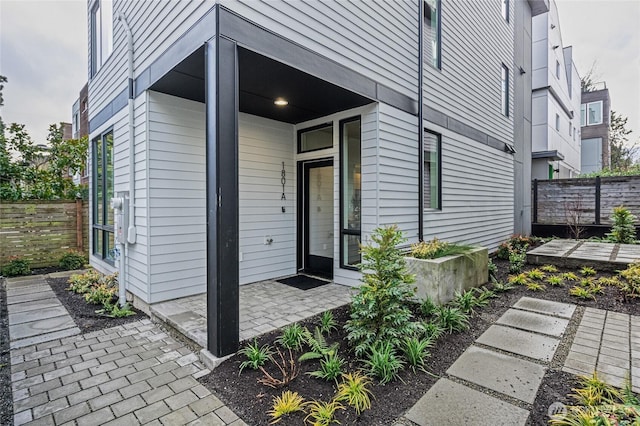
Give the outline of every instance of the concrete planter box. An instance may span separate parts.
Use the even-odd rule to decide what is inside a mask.
[[[472,249],[465,255],[448,256],[436,259],[418,259],[411,257],[405,257],[408,272],[417,275],[414,285],[417,289],[416,298],[423,301],[427,296],[441,305],[452,300],[456,291],[461,292],[488,283],[488,248],[477,247]]]

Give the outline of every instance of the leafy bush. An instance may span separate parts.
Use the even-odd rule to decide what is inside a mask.
[[[330,335],[331,331],[336,329],[336,324],[337,324],[331,311],[326,311],[321,315],[320,322],[320,331],[324,334]]]
[[[629,297],[634,298],[640,297],[640,262],[636,262],[631,264],[624,270],[619,273],[625,280],[620,282],[619,287],[625,294],[625,298]]]
[[[308,404],[303,400],[305,399],[298,394],[298,392],[285,391],[279,396],[274,397],[271,410],[266,413],[273,419],[272,424],[280,421],[283,416],[300,411],[304,411],[305,407]]]
[[[636,243],[636,230],[633,222],[638,218],[627,209],[622,206],[614,207],[612,219],[613,223],[611,232],[606,234],[606,237],[609,241],[617,243],[634,244]]]
[[[441,306],[435,314],[436,319],[442,329],[450,333],[463,331],[469,328],[468,316],[457,307],[445,306]]]
[[[431,298],[427,297],[426,298],[420,305],[420,310],[422,314],[423,315],[428,317],[434,314],[438,307],[438,306]]]
[[[79,294],[83,294],[88,292],[91,287],[98,285],[101,279],[101,274],[94,270],[90,270],[83,274],[76,274],[72,275],[68,280],[69,286],[67,289],[71,291]]]
[[[342,401],[346,402],[356,410],[357,415],[359,415],[365,410],[371,408],[371,396],[373,395],[369,388],[371,382],[369,377],[358,372],[355,373],[342,374],[343,381],[339,383],[335,399],[337,401]]]
[[[422,323],[424,328],[423,335],[426,339],[429,339],[435,341],[443,334],[445,330],[441,327],[439,323],[431,321],[431,322]]]
[[[327,355],[332,355],[336,353],[339,345],[338,341],[331,345],[328,344],[319,327],[316,327],[314,336],[307,328],[303,328],[303,336],[304,340],[309,346],[311,350],[303,354],[299,359],[301,362],[306,360],[319,359]]]
[[[293,323],[283,328],[283,333],[276,340],[279,344],[288,349],[293,349],[298,350],[302,349],[303,344],[305,340],[305,335],[304,328],[297,323]]]
[[[497,281],[493,281],[493,290],[496,292],[501,293],[509,291],[513,289],[514,285],[513,284],[509,282],[505,283]]]
[[[248,367],[252,369],[257,370],[261,366],[265,364],[269,357],[272,353],[272,348],[268,345],[264,345],[260,348],[255,338],[253,344],[248,344],[238,352],[248,358],[240,364],[240,374],[244,368]]]
[[[534,242],[536,241],[533,237],[529,237],[520,235],[513,235],[510,239],[500,245],[496,253],[496,256],[501,259],[505,260],[509,259],[509,255],[513,252],[526,252],[527,248]]]
[[[348,340],[355,348],[356,353],[359,357],[370,347],[381,341],[389,341],[396,347],[404,337],[413,334],[420,329],[420,324],[411,321],[413,316],[407,304],[416,291],[409,285],[414,281],[414,276],[407,273],[405,261],[398,245],[405,241],[397,226],[391,226],[376,229],[370,237],[375,245],[362,246],[362,262],[361,267],[363,284],[359,287],[359,291],[352,299],[350,319],[345,325]]]
[[[10,277],[27,275],[31,275],[30,262],[26,259],[24,259],[17,256],[11,256],[8,263],[2,268],[2,275],[6,277]]]
[[[305,423],[309,422],[313,426],[328,426],[333,423],[339,424],[341,423],[334,418],[336,410],[345,410],[344,406],[338,401],[334,400],[329,402],[315,401],[316,400],[309,402],[309,413],[305,419]]]
[[[410,255],[415,258],[422,259],[434,259],[446,256],[465,254],[473,247],[471,246],[446,242],[435,238],[429,242],[423,241],[411,245],[411,250]]]
[[[69,250],[60,257],[59,261],[59,265],[61,269],[68,270],[74,270],[82,268],[86,264],[88,263],[88,257],[84,253],[73,250]]]
[[[496,278],[496,275],[498,270],[497,266],[493,261],[491,258],[488,261],[488,279],[492,279]]]
[[[110,304],[115,296],[117,291],[117,287],[113,287],[106,283],[102,283],[95,286],[91,287],[85,295],[85,299],[88,303],[104,305]]]
[[[526,262],[526,252],[522,251],[514,251],[516,250],[510,252],[508,257],[510,263],[509,268],[509,272],[514,274],[520,273]]]
[[[324,356],[324,358],[320,360],[320,369],[309,373],[308,374],[313,377],[320,378],[326,380],[336,380],[342,373],[342,368],[344,364],[344,360],[337,355],[337,352],[330,352]]]
[[[137,314],[132,310],[130,304],[126,303],[120,308],[119,301],[113,304],[108,302],[103,304],[104,308],[95,312],[109,317],[116,318],[132,316]]]

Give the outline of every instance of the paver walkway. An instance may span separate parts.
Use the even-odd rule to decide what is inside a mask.
[[[352,288],[332,283],[307,290],[301,290],[275,281],[269,280],[240,286],[239,298],[240,302],[240,340],[248,339],[334,308],[347,304],[351,301]],[[151,306],[152,314],[176,329],[202,348],[207,347],[206,296],[203,294],[155,304]]]
[[[614,386],[623,387],[627,376],[631,381],[634,392],[640,393],[640,317],[614,312],[590,308],[587,308],[579,325],[570,350],[565,362],[563,370],[578,375],[591,375],[596,370],[599,378]]]
[[[523,297],[494,324],[488,328],[451,366],[447,372],[447,377],[442,378],[406,413],[405,418],[420,426],[454,424],[525,425],[530,412],[521,406],[534,403],[538,388],[558,346],[576,306],[574,305]],[[490,390],[495,397],[481,390]]]
[[[139,424],[160,425],[229,425],[238,426],[246,424],[196,379],[209,373],[193,351],[147,319],[81,335],[65,309],[61,306],[42,277],[30,277],[30,279],[8,279],[11,374],[15,425],[135,425]],[[43,322],[51,321],[52,326],[42,325],[33,316],[52,315]],[[30,330],[36,330],[42,334],[33,334]]]
[[[544,264],[549,263],[561,266],[580,266],[583,262],[595,263],[599,265],[599,269],[624,269],[626,265],[635,261],[640,261],[640,245],[618,244],[603,242],[596,242],[580,240],[572,240],[554,239],[528,252],[527,253],[527,262],[533,264]]]
[[[31,277],[12,278],[7,280],[7,302],[9,321],[10,345],[12,349],[63,338],[81,333],[79,329],[64,307],[57,298],[55,294],[42,276],[29,276]]]

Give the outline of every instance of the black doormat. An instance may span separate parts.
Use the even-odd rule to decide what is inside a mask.
[[[278,280],[277,282],[297,288],[301,290],[307,290],[321,286],[329,283],[329,281],[326,281],[305,275],[298,275]]]

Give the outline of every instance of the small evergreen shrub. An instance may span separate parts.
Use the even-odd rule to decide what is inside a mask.
[[[8,263],[2,268],[2,275],[6,277],[13,277],[18,276],[27,275],[31,274],[30,263],[28,260],[21,258],[17,256],[11,256]]]
[[[613,223],[612,232],[605,235],[608,241],[616,243],[635,244],[636,242],[636,230],[633,222],[638,218],[627,209],[622,206],[614,208],[612,217]]]
[[[411,245],[411,256],[418,259],[434,259],[446,256],[465,254],[473,247],[471,246],[447,242],[434,238],[433,240],[428,242],[424,241]]]
[[[73,250],[69,250],[61,256],[59,260],[59,265],[61,269],[68,270],[72,270],[81,269],[88,261],[88,257],[83,253]]]

